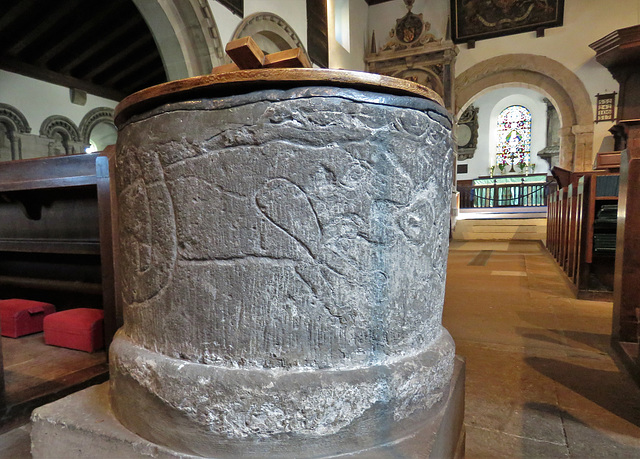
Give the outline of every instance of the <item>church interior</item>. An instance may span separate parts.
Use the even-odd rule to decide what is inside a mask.
[[[640,458],[640,249],[640,9],[639,0],[158,0],[65,1],[11,0],[0,4],[0,458],[95,457],[312,457]]]

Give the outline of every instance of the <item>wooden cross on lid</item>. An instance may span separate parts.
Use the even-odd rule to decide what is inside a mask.
[[[300,48],[290,49],[265,55],[254,40],[250,37],[244,37],[232,41],[227,44],[225,50],[234,63],[214,67],[211,72],[213,74],[231,72],[240,70],[266,68],[310,68],[311,64]]]

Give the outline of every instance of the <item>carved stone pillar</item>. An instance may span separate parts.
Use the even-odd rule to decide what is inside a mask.
[[[572,131],[572,127],[566,127],[559,129],[560,145],[560,156],[559,154],[560,162],[560,167],[567,170],[573,170],[574,163],[575,145],[575,136]]]
[[[451,120],[443,107],[429,98],[438,96],[418,85],[393,78],[339,71],[300,69],[280,73],[267,70],[244,71],[233,84],[236,95],[231,95],[224,74],[172,83],[134,95],[119,106],[115,121],[119,126],[116,168],[120,234],[119,275],[125,326],[117,333],[110,350],[110,405],[118,421],[131,432],[176,454],[224,458],[384,457],[453,456],[460,451],[462,432],[462,373],[454,358],[454,342],[441,324],[448,245],[452,163]],[[290,77],[283,89],[282,75]]]
[[[593,125],[586,125],[582,126],[578,125],[573,125],[571,130],[575,137],[574,142],[573,171],[586,171],[593,170]]]
[[[560,143],[560,167],[564,169],[575,171],[583,171],[592,170],[593,130],[593,125],[585,126],[576,125],[559,129]]]

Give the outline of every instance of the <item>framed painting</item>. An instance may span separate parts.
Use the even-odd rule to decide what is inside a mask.
[[[451,0],[452,36],[454,42],[461,43],[535,30],[562,26],[563,22],[564,0]]]

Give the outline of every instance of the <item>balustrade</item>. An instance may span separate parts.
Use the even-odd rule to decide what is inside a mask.
[[[557,186],[555,181],[546,181],[526,182],[524,177],[518,182],[500,183],[498,178],[493,179],[493,183],[486,183],[488,180],[480,180],[485,183],[469,185],[471,186],[458,185],[457,190],[460,194],[460,208],[480,208],[503,207],[523,207],[546,206],[548,201],[548,197],[555,192]]]

